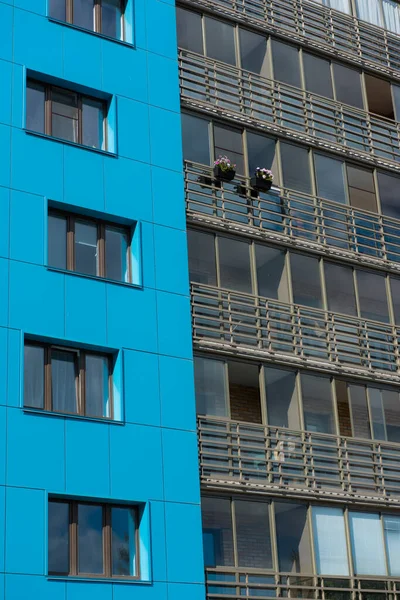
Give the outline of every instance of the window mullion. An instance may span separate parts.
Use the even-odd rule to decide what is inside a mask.
[[[78,96],[78,143],[82,145],[83,141],[83,122],[82,115],[83,117],[82,104],[82,97],[79,93]]]
[[[52,95],[51,86],[46,86],[45,91],[45,134],[52,135]]]
[[[101,0],[95,0],[95,12],[96,16],[95,27],[97,32],[100,33],[102,32],[102,11]]]
[[[98,227],[98,275],[104,278],[106,274],[105,263],[105,225],[101,223]]]
[[[73,23],[73,0],[66,0],[66,18],[67,22],[72,23]]]

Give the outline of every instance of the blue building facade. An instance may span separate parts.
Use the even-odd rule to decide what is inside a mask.
[[[125,5],[125,42],[75,26],[47,0],[4,0],[0,2],[0,151],[0,540],[0,600],[76,600],[92,598],[99,600],[179,600],[204,598],[200,500],[199,491],[184,201],[174,3],[169,0],[139,0]],[[105,413],[88,412],[89,401],[100,388],[90,388],[88,356],[110,361]],[[57,399],[56,378],[66,385],[71,348],[87,366],[75,373],[77,405],[85,394],[85,409],[63,410]],[[95,510],[85,523],[80,509],[94,505],[104,512],[100,537],[95,538],[103,566],[86,575],[83,563],[95,525]],[[111,236],[126,232],[130,275],[121,280],[111,275]],[[128,543],[114,531],[112,505],[136,511],[135,534]],[[91,224],[105,233],[105,268],[101,269],[100,233],[94,252],[88,240],[78,241],[78,227],[90,233]],[[131,572],[118,571],[109,555],[118,546],[130,554]],[[69,521],[61,534],[61,522],[49,523],[57,502],[69,507]],[[78,249],[86,266],[94,258],[98,270],[93,274],[78,267]],[[65,562],[59,573],[50,566],[64,556]],[[30,348],[43,362],[28,361]],[[97,133],[96,141],[86,130],[88,122]],[[71,251],[75,262],[62,262]],[[75,251],[68,240],[73,228]],[[99,106],[105,113],[97,124]],[[58,224],[50,231],[51,216]],[[67,243],[61,239],[68,226]],[[76,505],[78,517],[71,516]]]

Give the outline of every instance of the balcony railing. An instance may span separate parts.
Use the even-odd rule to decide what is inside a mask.
[[[224,117],[230,117],[243,123],[249,123],[262,129],[300,140],[306,143],[362,159],[396,170],[400,170],[400,125],[396,122],[373,116],[366,112],[276,81],[266,79],[256,74],[181,49],[179,54],[181,99],[185,104],[209,111],[211,109]]]
[[[228,600],[240,600],[244,598],[257,600],[271,598],[297,598],[319,600],[393,600],[399,597],[400,591],[400,579],[376,577],[337,577],[329,576],[325,577],[310,575],[299,575],[291,573],[276,573],[266,570],[231,568],[207,568],[206,573],[207,600],[223,599]]]
[[[377,70],[397,79],[400,77],[400,37],[381,28],[359,20],[354,17],[307,0],[182,0],[190,4],[202,7],[263,29],[269,32],[275,32],[289,39],[321,50],[338,57],[342,57],[357,64],[364,64],[368,67]]]
[[[185,169],[187,213],[189,220],[222,229],[231,230],[255,237],[261,237],[287,245],[294,246],[395,272],[400,271],[400,221],[305,194],[285,189],[257,194],[250,188],[245,178],[238,177],[235,182],[214,182],[211,167],[186,162]]]
[[[356,376],[400,382],[400,368],[399,353],[400,329],[394,326],[359,318],[342,315],[323,310],[304,307],[193,282],[191,286],[193,336],[195,347],[274,360],[285,364],[292,363],[333,372],[352,374]]]
[[[400,505],[400,446],[384,442],[342,437],[314,432],[296,431],[269,426],[234,421],[201,415],[198,419],[198,429],[201,483],[208,487],[271,494],[284,494],[299,497],[309,496],[332,500],[343,498],[356,502],[392,505]]]

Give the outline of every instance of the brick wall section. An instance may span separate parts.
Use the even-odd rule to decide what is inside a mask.
[[[231,419],[254,423],[262,424],[261,413],[260,394],[258,388],[239,385],[237,384],[229,384]]]

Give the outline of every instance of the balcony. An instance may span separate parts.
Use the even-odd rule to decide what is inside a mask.
[[[344,58],[356,64],[362,64],[372,69],[382,72],[395,79],[399,79],[400,59],[400,37],[381,28],[359,20],[354,17],[306,0],[184,0],[189,4],[208,9],[214,12],[260,28],[271,33],[275,32],[279,35],[335,56]]]
[[[213,569],[209,567],[206,571],[207,600],[214,600],[221,599],[232,600],[270,598],[278,597],[335,600],[392,600],[398,596],[400,588],[400,581],[392,578],[362,577],[325,577],[310,575],[298,575],[291,573],[278,573],[248,569],[223,568]]]
[[[257,195],[249,186],[245,178],[238,177],[235,182],[214,182],[211,167],[187,162],[185,166],[185,189],[188,221],[271,241],[288,246],[295,247],[397,273],[400,271],[400,223],[395,219],[286,189],[277,190]]]
[[[382,166],[396,171],[400,170],[400,125],[396,122],[373,116],[367,112],[275,81],[263,78],[256,74],[205,57],[185,50],[179,51],[181,101],[186,106],[217,114],[222,117],[252,125],[266,132],[277,134],[350,157],[368,161],[376,166]]]
[[[400,329],[393,325],[333,313],[329,311],[305,307],[192,282],[191,290],[194,348],[271,360],[284,364],[293,364],[309,368],[383,381],[400,382],[400,358],[399,353]]]
[[[303,497],[336,500],[344,499],[357,502],[400,506],[400,446],[386,442],[358,439],[305,431],[296,431],[270,426],[241,422],[206,416],[198,416],[198,427],[201,483],[204,487],[233,491],[285,495],[299,498]]]

